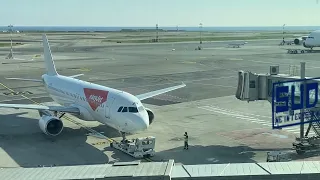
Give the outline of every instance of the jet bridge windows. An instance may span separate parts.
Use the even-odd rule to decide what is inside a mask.
[[[249,86],[249,88],[256,88],[255,84],[257,83],[253,80],[254,81],[250,81]]]

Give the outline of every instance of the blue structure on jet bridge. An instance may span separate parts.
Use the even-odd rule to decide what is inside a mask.
[[[300,143],[293,143],[294,148],[296,149],[298,154],[301,154],[308,151],[320,150],[320,104],[318,100],[319,96],[319,88],[318,83],[320,83],[320,77],[318,78],[305,77],[305,63],[301,63],[301,76],[295,76],[287,74],[279,74],[279,66],[270,66],[270,72],[266,74],[258,74],[247,71],[238,71],[238,85],[236,93],[236,98],[243,101],[253,101],[262,100],[269,101],[272,106],[272,129],[281,129],[290,126],[300,125],[300,138],[295,139]],[[311,128],[317,135],[317,137],[307,137]],[[304,134],[304,124],[309,124],[306,133]],[[290,91],[294,89],[294,92]]]

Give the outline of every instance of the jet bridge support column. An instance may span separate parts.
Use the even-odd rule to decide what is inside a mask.
[[[303,82],[304,89],[303,98],[303,108],[300,110],[301,116],[300,133],[300,139],[301,141],[304,137],[304,114],[306,106],[306,84],[304,80]],[[305,79],[305,62],[301,62],[301,63],[300,73],[301,79]]]
[[[270,73],[266,74],[258,74],[247,71],[238,71],[238,85],[237,90],[235,95],[237,99],[248,102],[253,101],[262,100],[266,100],[273,104],[273,89],[274,83],[277,83],[277,86],[281,86],[283,84],[281,82],[285,83],[289,83],[288,81],[304,79],[309,79],[307,83],[320,83],[320,78],[305,77],[305,64],[304,61],[301,65],[301,69],[300,76],[291,76],[287,74],[279,74],[279,66],[270,66]],[[310,123],[313,129],[318,136],[316,137],[308,137],[304,135],[304,124],[305,120],[304,113],[308,113],[313,116],[316,116],[311,118],[320,119],[319,114],[315,115],[312,115],[311,109],[306,109],[306,102],[307,96],[306,85],[304,85],[304,93],[300,94],[299,88],[296,88],[298,92],[291,93],[290,89],[288,93],[283,93],[283,95],[288,96],[289,100],[288,103],[290,109],[286,112],[282,112],[284,117],[288,114],[290,116],[296,113],[291,109],[291,99],[290,97],[293,93],[294,95],[293,101],[299,101],[296,103],[300,103],[300,96],[304,96],[303,99],[303,106],[301,110],[300,118],[301,122],[298,124],[296,124],[300,126],[300,138],[296,138],[297,143],[293,143],[294,148],[299,155],[305,152],[318,151],[320,150],[320,134],[318,130],[320,129],[320,122],[317,121],[313,123]],[[314,112],[319,112],[320,103],[314,107]],[[318,99],[318,95],[314,96],[314,100]],[[307,82],[302,81],[303,85]],[[289,82],[295,84],[297,82],[293,82]],[[270,117],[270,125],[272,124]],[[280,104],[274,104],[277,105],[282,105]]]

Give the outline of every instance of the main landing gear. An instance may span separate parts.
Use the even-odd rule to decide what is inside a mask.
[[[54,112],[54,116],[59,118],[60,119],[67,113],[62,112],[62,113],[55,111]],[[60,114],[60,115],[59,116],[59,114]]]

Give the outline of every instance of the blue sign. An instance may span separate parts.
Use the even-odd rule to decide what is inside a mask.
[[[301,124],[300,119],[301,121],[301,116],[300,110],[304,108],[304,102],[306,102],[305,107],[307,109],[304,113],[304,123],[308,123],[318,121],[318,117],[320,117],[320,111],[316,110],[315,108],[318,102],[318,82],[315,82],[314,79],[320,79],[318,78],[314,78],[312,79],[306,79],[308,80],[301,79],[289,81],[273,83],[272,96],[272,128],[277,129],[285,127],[297,125]],[[306,100],[303,99],[304,89],[306,89]],[[300,84],[300,88],[293,84]],[[304,88],[303,82],[305,81],[306,88]],[[310,80],[314,80],[311,83]],[[286,84],[292,84],[290,85],[284,85]],[[299,98],[297,101],[297,97]],[[289,112],[286,114],[284,113]],[[313,102],[310,101],[313,100]]]

